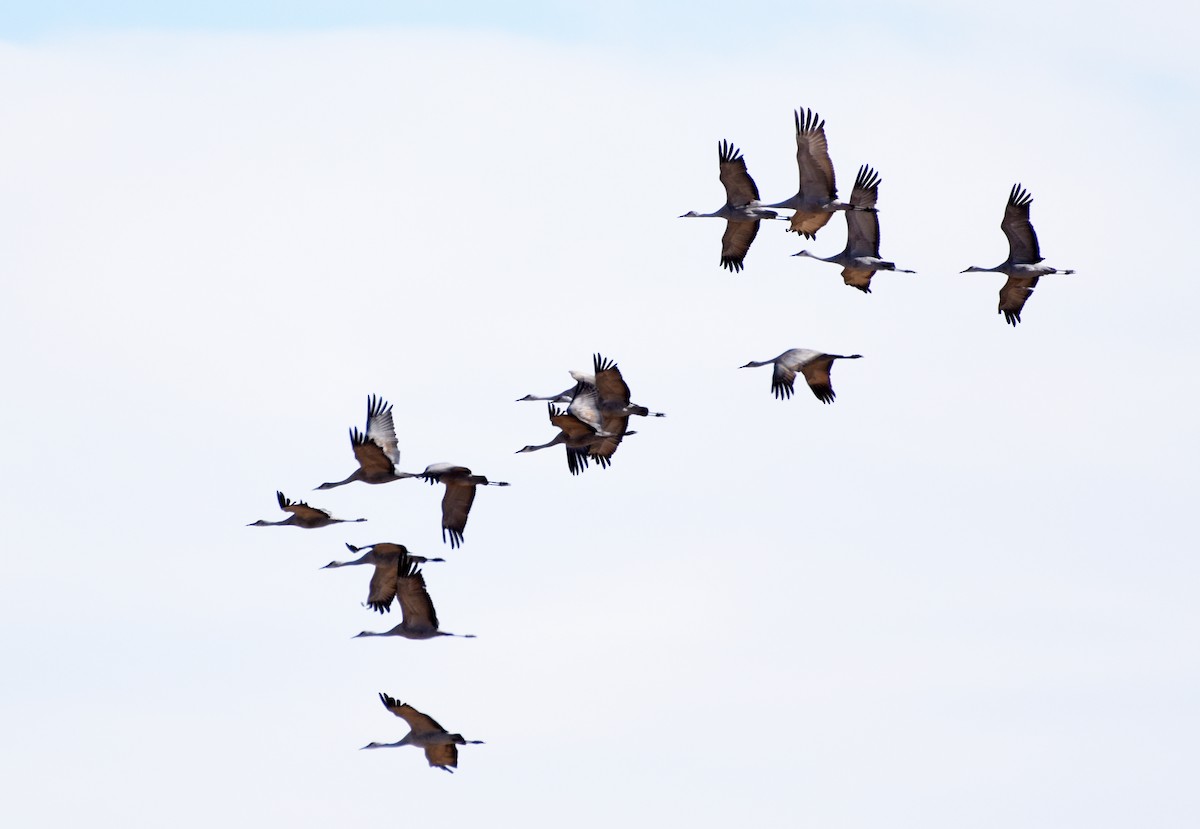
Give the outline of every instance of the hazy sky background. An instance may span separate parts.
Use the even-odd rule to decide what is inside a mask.
[[[387,821],[422,826],[1194,827],[1200,821],[1196,489],[1196,277],[1190,266],[1199,73],[1192,8],[1022,2],[986,7],[930,2],[736,7],[718,4],[263,3],[32,3],[0,12],[0,264],[3,275],[5,576],[0,582],[0,702],[5,713],[0,821],[11,826],[325,826]],[[844,286],[834,266],[789,257],[803,247],[828,256],[845,245],[840,215],[811,242],[765,225],[738,276],[718,268],[722,221],[677,219],[722,204],[715,149],[723,137],[740,146],[766,200],[796,192],[792,109],[807,105],[823,115],[843,198],[862,162],[881,171],[882,254],[918,275],[877,275],[870,297]],[[570,478],[561,449],[513,454],[553,436],[543,405],[511,401],[564,388],[597,351],[618,361],[638,401],[669,415],[637,424],[610,468]],[[460,551],[440,543],[438,489],[413,481],[311,492],[355,468],[346,429],[362,425],[369,393],[392,401],[405,470],[450,460],[514,486],[480,491]],[[363,609],[369,572],[318,568],[378,540],[451,559],[425,571],[443,626],[477,640],[350,639],[398,623]],[[1002,208],[1014,181],[1028,186],[1046,263],[1079,273],[1043,279],[1014,331],[995,311],[1002,275],[957,273],[1005,259]],[[835,404],[771,398],[769,369],[736,369],[798,346],[866,356],[834,367]],[[356,750],[406,733],[376,698],[384,690],[471,738],[454,777],[429,768],[417,749]],[[366,523],[308,531],[243,525],[278,518],[275,489]]]

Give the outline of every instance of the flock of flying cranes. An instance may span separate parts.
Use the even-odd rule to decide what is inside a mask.
[[[880,181],[878,173],[867,165],[860,166],[849,202],[838,201],[833,165],[828,150],[823,121],[810,109],[795,112],[799,190],[792,198],[773,204],[763,204],[740,151],[724,139],[719,146],[719,177],[727,196],[725,205],[711,213],[689,212],[680,217],[706,217],[726,219],[726,230],[722,237],[721,266],[735,273],[743,270],[746,256],[763,220],[782,219],[791,222],[788,229],[811,239],[830,221],[834,212],[845,212],[848,231],[846,248],[835,256],[821,257],[804,250],[793,255],[841,265],[845,284],[870,294],[871,277],[880,270],[913,273],[881,258],[877,204]],[[1073,270],[1062,270],[1043,265],[1038,240],[1029,218],[1032,196],[1018,183],[1010,192],[1001,226],[1009,243],[1009,258],[993,268],[971,266],[961,272],[1000,272],[1009,277],[1000,291],[999,311],[1014,328],[1020,321],[1020,313],[1041,276],[1049,274],[1073,274]],[[793,216],[781,217],[776,209],[793,209]]]
[[[832,257],[818,257],[804,249],[795,255],[841,265],[844,283],[869,294],[872,276],[880,270],[913,273],[880,258],[877,202],[880,177],[869,165],[860,166],[849,202],[839,202],[822,120],[810,109],[795,112],[799,192],[777,204],[763,204],[739,150],[725,140],[719,146],[720,179],[727,193],[726,204],[711,214],[686,213],[685,217],[723,217],[727,223],[722,240],[721,266],[735,273],[743,269],[746,255],[763,219],[786,218],[792,230],[812,240],[837,212],[845,212],[849,237],[844,251]],[[527,395],[518,401],[546,401],[550,423],[559,431],[548,443],[524,446],[517,454],[563,445],[570,474],[579,475],[592,464],[607,469],[623,438],[637,433],[628,429],[630,416],[665,417],[631,401],[631,391],[615,362],[595,354],[591,373],[571,370],[574,386],[548,396]],[[359,481],[374,485],[416,477],[445,487],[441,508],[443,541],[456,550],[463,542],[468,515],[479,486],[509,486],[456,465],[436,462],[420,473],[399,471],[400,456],[391,407],[384,399],[370,396],[365,429],[350,428],[350,442],[359,467],[343,480],[320,484],[316,490],[328,490]],[[392,636],[421,640],[445,636],[475,637],[442,630],[419,565],[445,560],[412,555],[404,545],[388,542],[359,547],[345,544],[358,559],[330,562],[325,569],[373,565],[366,607],[382,615],[397,601],[402,615],[401,623],[384,632],[363,631],[355,637]],[[1073,272],[1044,266],[1028,211],[1033,198],[1018,183],[1011,190],[1001,226],[1009,242],[1009,258],[994,268],[968,267],[966,272],[1001,272],[1009,278],[1000,292],[999,312],[1015,327],[1023,307],[1041,275]],[[834,361],[860,359],[860,354],[842,355],[795,347],[769,360],[747,362],[742,368],[773,366],[771,392],[780,400],[793,396],[795,377],[800,373],[817,399],[830,404],[836,399],[829,376]],[[364,749],[410,745],[422,748],[430,765],[451,772],[457,767],[458,745],[480,743],[450,732],[413,707],[380,692],[383,707],[409,724],[409,733],[396,743],[369,743]],[[280,491],[275,494],[280,508],[291,515],[282,521],[259,520],[249,526],[296,526],[309,529],[367,520],[334,518],[330,512],[288,498]],[[781,217],[775,209],[792,209],[791,217]]]
[[[596,354],[592,373],[571,371],[576,385],[558,394],[545,397],[528,395],[521,400],[548,400],[551,422],[560,433],[546,444],[525,447],[517,453],[530,452],[560,444],[566,447],[569,472],[575,476],[586,469],[590,461],[606,469],[623,438],[632,433],[627,427],[630,416],[660,417],[664,415],[631,402],[630,390],[615,362]],[[350,428],[350,442],[359,467],[343,480],[320,484],[316,490],[327,490],[355,482],[381,484],[413,477],[445,485],[442,507],[442,540],[456,550],[462,543],[468,515],[479,485],[509,486],[506,482],[491,481],[467,468],[445,463],[431,464],[421,473],[399,471],[400,456],[391,405],[381,398],[369,396],[365,429]],[[390,612],[393,601],[399,602],[401,623],[384,632],[363,631],[355,637],[394,636],[417,640],[448,636],[474,638],[474,634],[455,634],[441,629],[420,565],[445,560],[412,555],[404,545],[387,542],[359,547],[346,543],[350,552],[363,554],[352,561],[331,561],[323,570],[370,564],[374,568],[365,607],[381,614]],[[410,732],[397,743],[369,743],[364,749],[413,745],[422,748],[430,765],[451,772],[457,767],[457,746],[477,742],[447,731],[426,714],[381,692],[380,698],[387,710],[406,721]],[[334,518],[329,512],[289,498],[277,490],[277,503],[290,517],[280,521],[258,520],[248,526],[295,526],[308,529],[367,520]],[[568,404],[565,410],[556,409],[555,402]]]
[[[485,476],[473,474],[468,468],[447,463],[431,464],[421,473],[402,472],[398,467],[400,458],[391,405],[381,398],[369,396],[365,429],[350,428],[350,443],[359,467],[343,480],[320,484],[316,490],[327,490],[358,481],[376,485],[415,477],[446,486],[442,502],[442,537],[454,550],[461,545],[469,512],[479,485],[508,486],[507,482],[489,481]],[[475,636],[442,631],[419,564],[444,561],[440,558],[428,558],[410,554],[403,544],[379,543],[361,548],[346,544],[352,553],[365,552],[357,560],[329,562],[326,569],[368,564],[374,566],[366,606],[379,613],[389,612],[394,599],[399,601],[402,622],[384,633],[364,631],[356,636],[398,636],[410,639],[429,639],[442,636]],[[480,741],[468,741],[459,734],[450,733],[429,716],[382,693],[380,697],[386,709],[409,724],[409,733],[397,743],[369,743],[364,749],[410,745],[422,748],[430,765],[451,772],[457,765],[457,746]],[[337,519],[330,512],[288,498],[280,491],[275,494],[280,508],[291,515],[283,521],[258,520],[248,526],[293,526],[311,530],[340,523],[362,522],[367,519]]]

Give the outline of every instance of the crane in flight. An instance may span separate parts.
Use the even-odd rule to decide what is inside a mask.
[[[400,557],[393,571],[396,575],[392,590],[399,601],[402,614],[402,622],[386,632],[361,632],[354,638],[377,636],[398,636],[410,639],[429,639],[441,636],[459,636],[465,638],[476,638],[473,634],[455,634],[440,630],[436,612],[426,586],[425,580],[416,562],[406,557]]]
[[[427,466],[423,472],[417,473],[398,472],[400,478],[420,478],[432,485],[440,483],[446,487],[442,502],[442,533],[443,541],[449,540],[452,550],[463,544],[463,536],[469,513],[475,497],[477,487],[483,485],[508,487],[509,482],[489,481],[485,476],[473,474],[469,468],[448,463],[436,463]]]
[[[877,201],[880,179],[877,172],[864,164],[858,172],[850,203],[859,209],[846,212],[848,235],[845,249],[839,254],[829,257],[819,257],[804,250],[793,255],[843,265],[842,276],[846,285],[857,288],[865,293],[870,293],[870,282],[874,273],[881,270],[911,273],[916,271],[897,268],[894,262],[885,261],[880,258],[879,223],[878,214],[874,208]]]
[[[1073,269],[1057,269],[1040,264],[1045,258],[1041,256],[1037,235],[1029,219],[1032,196],[1018,183],[1013,186],[1006,206],[1001,228],[1009,242],[1009,255],[1005,261],[992,268],[970,266],[961,272],[997,272],[1006,274],[1008,278],[999,293],[998,313],[1003,313],[1006,322],[1014,327],[1021,321],[1021,312],[1041,276],[1049,274],[1075,274]]]
[[[451,734],[430,717],[406,703],[401,702],[381,692],[379,697],[386,709],[406,722],[410,730],[405,737],[395,743],[383,743],[373,742],[363,746],[363,750],[412,745],[423,749],[429,765],[451,773],[458,765],[458,745],[475,744],[482,744],[482,741],[465,739],[461,734]]]
[[[368,400],[366,428],[361,433],[355,426],[350,429],[350,440],[354,454],[360,467],[343,481],[322,483],[315,489],[326,490],[345,485],[355,481],[362,481],[369,484],[381,484],[400,479],[395,468],[401,459],[393,421],[392,406],[382,399],[371,395]]]
[[[744,259],[759,229],[760,220],[778,218],[778,213],[765,208],[759,200],[759,192],[757,186],[747,170],[745,161],[739,150],[723,139],[719,146],[719,177],[727,196],[725,204],[716,211],[709,213],[687,212],[680,217],[700,217],[723,218],[727,223],[722,239],[721,266],[733,272],[740,272],[744,267]]]
[[[292,514],[282,521],[272,522],[261,519],[246,526],[296,526],[307,529],[318,528],[338,523],[350,523],[367,521],[365,518],[353,519],[335,519],[328,511],[312,507],[303,501],[293,501],[287,498],[281,491],[277,491],[277,500],[281,510]]]
[[[749,362],[740,368],[773,365],[772,392],[776,398],[781,400],[792,397],[794,380],[797,373],[802,374],[813,393],[822,403],[831,404],[836,396],[831,386],[830,373],[833,362],[839,359],[859,359],[863,355],[836,355],[809,349],[798,348],[789,350],[770,360]]]

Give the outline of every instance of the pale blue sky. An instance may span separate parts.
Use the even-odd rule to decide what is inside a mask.
[[[106,5],[104,15],[52,2],[0,13],[0,224],[0,352],[8,355],[0,420],[5,574],[0,583],[3,826],[229,826],[382,824],[555,827],[796,825],[837,829],[1113,829],[1199,825],[1200,603],[1194,526],[1196,281],[1167,242],[1190,239],[1192,215],[1176,201],[1200,187],[1194,157],[1196,61],[1186,14],[1169,27],[1129,6],[1066,4],[1027,2],[981,8],[932,1],[848,6],[601,6],[422,6],[402,17],[379,4],[277,5]],[[720,222],[676,217],[720,206],[716,142],[734,140],[768,201],[795,192],[793,107],[823,115],[843,196],[858,163],[879,168],[883,254],[920,273],[878,277],[870,297],[843,286],[834,267],[791,257],[801,246],[827,256],[845,244],[839,216],[812,243],[764,226],[737,277],[718,268]],[[613,467],[570,478],[560,452],[514,453],[550,437],[544,407],[512,401],[563,388],[596,350],[619,361],[638,401],[667,413],[624,443]],[[312,491],[354,468],[346,430],[361,423],[368,393],[392,401],[405,469],[451,460],[514,485],[479,493],[461,551],[441,544],[436,490],[413,482]],[[426,571],[442,623],[479,639],[429,642],[350,640],[385,623],[363,608],[366,574],[319,569],[346,548],[386,539],[449,560]],[[958,271],[1004,258],[1000,213],[1013,181],[1026,184],[1046,260],[1077,275],[1043,279],[1014,330],[995,313],[1001,277]],[[487,745],[465,747],[456,777],[429,770],[418,751],[358,752],[358,746],[402,736],[375,696],[385,690]],[[865,355],[835,369],[836,404],[771,398],[767,370],[736,369],[797,346]],[[368,523],[311,531],[244,526],[278,513],[275,489]]]

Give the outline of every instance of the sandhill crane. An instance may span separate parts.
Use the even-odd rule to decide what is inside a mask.
[[[592,458],[604,469],[610,464],[611,455],[622,436],[607,435],[600,432],[599,422],[587,422],[569,411],[564,412],[550,403],[548,409],[550,422],[559,429],[559,434],[552,440],[542,445],[526,445],[516,453],[529,453],[560,444],[565,444],[569,471],[575,476],[586,470],[591,451],[594,447],[601,453]],[[580,389],[588,389],[587,384],[579,384],[573,391],[572,402],[580,393]]]
[[[332,561],[321,569],[327,569],[370,564],[374,566],[374,572],[370,582],[367,606],[379,613],[390,612],[390,605],[397,592],[398,571],[402,561],[420,563],[430,560],[423,557],[410,555],[404,545],[388,543],[368,545],[367,552],[358,559],[351,561]],[[346,543],[347,548],[356,553],[363,549]],[[439,558],[433,561],[445,561]]]
[[[1020,315],[1024,305],[1042,275],[1051,274],[1072,274],[1076,272],[1071,269],[1062,270],[1041,265],[1042,260],[1037,235],[1029,219],[1032,197],[1018,182],[1011,190],[1001,227],[1009,243],[1009,255],[1005,261],[992,268],[971,266],[961,272],[1001,272],[1009,277],[1000,291],[998,313],[1004,313],[1006,322],[1015,327],[1020,321]]]
[[[441,636],[459,636],[465,638],[475,638],[474,634],[455,634],[439,630],[437,616],[423,577],[416,562],[407,557],[400,557],[396,568],[397,578],[394,589],[400,604],[402,619],[400,624],[385,632],[361,632],[354,638],[377,636],[399,636],[410,639],[429,639]],[[374,590],[374,579],[371,586]]]
[[[270,522],[262,519],[246,526],[297,526],[303,528],[318,528],[338,523],[350,523],[367,521],[365,518],[353,519],[335,519],[327,511],[309,506],[306,502],[290,501],[281,491],[277,491],[277,499],[281,509],[292,514],[284,521]]]
[[[343,481],[323,483],[315,489],[323,491],[357,481],[373,484],[379,484],[397,480],[396,466],[401,459],[393,421],[392,406],[382,399],[371,395],[368,400],[367,420],[364,432],[360,433],[356,427],[350,429],[351,445],[360,467]]]
[[[875,272],[881,270],[916,273],[910,270],[896,268],[895,263],[881,260],[879,253],[879,225],[878,214],[874,210],[878,195],[879,176],[871,167],[865,165],[859,168],[850,202],[853,206],[864,208],[846,213],[848,236],[846,247],[840,254],[825,258],[815,256],[804,249],[795,255],[843,265],[842,275],[846,285],[857,288],[866,293],[870,293],[870,280]]]
[[[746,254],[758,231],[760,219],[777,219],[778,213],[766,209],[760,204],[758,188],[747,171],[745,161],[739,150],[723,139],[719,146],[719,178],[726,191],[727,199],[725,204],[714,213],[698,213],[692,210],[680,217],[711,217],[727,219],[727,225],[722,241],[721,266],[733,272],[741,272]]]
[[[385,708],[408,724],[410,731],[402,740],[392,743],[382,743],[372,742],[362,749],[372,749],[410,745],[422,748],[430,766],[440,768],[452,774],[457,765],[458,756],[457,745],[482,744],[482,741],[464,739],[461,734],[450,734],[429,716],[418,711],[409,704],[403,703],[381,692],[379,696]]]
[[[796,373],[800,372],[817,398],[827,404],[832,403],[836,396],[831,386],[830,373],[833,361],[839,359],[859,359],[862,355],[843,355],[829,354],[809,349],[798,348],[789,350],[770,360],[749,362],[740,368],[773,365],[772,392],[777,399],[789,398],[793,393],[793,385]]]
[[[463,544],[463,535],[469,512],[475,496],[477,485],[509,486],[508,482],[490,481],[484,476],[473,474],[469,468],[446,463],[429,464],[422,473],[399,473],[399,477],[412,478],[422,478],[431,484],[442,483],[447,487],[442,502],[442,532],[443,542],[448,539],[453,550]]]
[[[789,230],[799,233],[810,239],[829,221],[834,211],[853,209],[852,205],[837,201],[835,176],[827,145],[823,121],[812,109],[806,109],[804,117],[794,110],[796,130],[797,160],[799,171],[799,190],[792,198],[766,207],[793,209]]]

